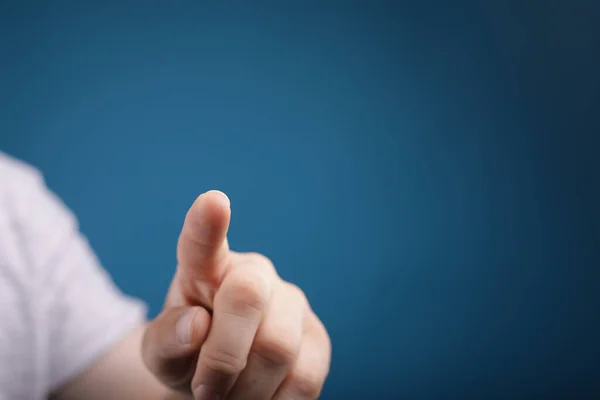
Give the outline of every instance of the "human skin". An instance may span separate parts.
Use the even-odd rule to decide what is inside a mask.
[[[209,191],[199,196],[187,213],[177,246],[178,264],[161,313],[154,320],[132,332],[86,371],[56,393],[54,397],[63,400],[80,399],[84,394],[87,399],[121,398],[223,400],[255,399],[260,400],[301,400],[318,398],[329,371],[331,352],[331,342],[324,326],[312,310],[302,290],[280,278],[268,258],[256,253],[239,253],[230,250],[226,236],[231,216],[230,202],[226,195],[218,191]]]

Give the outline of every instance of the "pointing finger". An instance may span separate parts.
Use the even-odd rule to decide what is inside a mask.
[[[231,215],[230,204],[229,200],[225,194],[219,191],[213,190],[200,195],[188,211],[179,239],[177,250],[177,254],[181,276],[181,281],[185,296],[194,300],[198,300],[203,304],[210,307],[216,290],[219,286],[222,280],[229,262],[229,248],[226,237]]]

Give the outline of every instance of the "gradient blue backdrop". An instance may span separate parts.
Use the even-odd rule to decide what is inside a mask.
[[[176,239],[187,208],[200,192],[216,187],[230,194],[233,212],[230,239],[233,249],[262,251],[273,259],[284,277],[302,286],[328,327],[333,341],[333,369],[324,393],[324,399],[523,397],[600,393],[598,278],[597,179],[600,87],[600,12],[593,2],[424,2],[419,5],[400,2],[307,2],[237,3],[163,2],[163,6],[116,2],[31,5],[3,4],[0,9],[0,148],[42,168],[48,183],[80,217],[82,227],[119,286],[149,303],[152,316],[158,312],[174,268]]]

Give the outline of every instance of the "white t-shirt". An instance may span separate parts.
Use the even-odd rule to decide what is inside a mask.
[[[37,400],[46,398],[49,393],[80,373],[104,352],[144,319],[146,310],[143,304],[122,294],[101,267],[84,237],[79,233],[76,219],[56,196],[45,187],[41,174],[31,167],[0,152],[0,400]]]

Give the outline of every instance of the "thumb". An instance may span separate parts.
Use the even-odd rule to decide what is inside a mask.
[[[208,312],[202,307],[185,307],[168,308],[163,312],[147,326],[142,343],[142,357],[147,368],[164,384],[174,389],[186,392],[190,392],[190,383],[194,373],[199,351],[207,336],[211,319]]]

